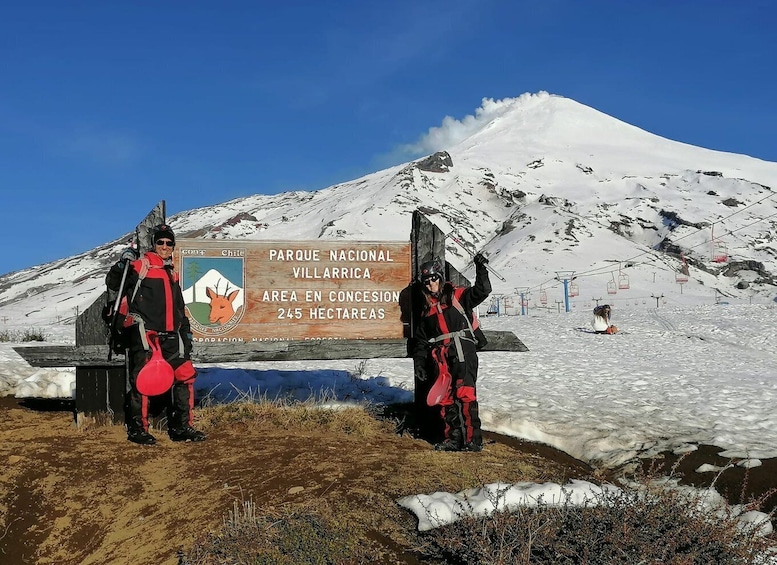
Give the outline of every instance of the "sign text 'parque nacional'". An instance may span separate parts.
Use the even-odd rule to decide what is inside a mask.
[[[402,327],[398,302],[400,293],[411,279],[410,243],[399,242],[299,241],[278,241],[178,239],[174,258],[195,340],[201,342],[238,342],[325,339],[402,338]]]

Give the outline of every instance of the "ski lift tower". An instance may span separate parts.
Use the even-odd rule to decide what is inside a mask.
[[[576,278],[574,275],[575,271],[556,271],[556,279],[562,282],[564,286],[564,298],[565,310],[567,313],[571,311],[569,297],[570,299],[570,282]]]
[[[521,288],[516,288],[516,293],[519,295],[521,307],[521,315],[523,316],[528,314],[528,304],[529,306],[528,297],[528,287]]]

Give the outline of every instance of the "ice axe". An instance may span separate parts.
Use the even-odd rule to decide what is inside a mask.
[[[445,238],[450,238],[456,243],[473,258],[476,254],[466,247],[460,240],[453,236],[453,232],[449,232],[451,233],[445,235]],[[506,279],[486,263],[485,265],[488,270],[493,274],[500,280],[506,283]]]

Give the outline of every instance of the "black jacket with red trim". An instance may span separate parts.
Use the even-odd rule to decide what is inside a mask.
[[[428,354],[430,348],[429,339],[442,335],[446,332],[441,328],[437,312],[437,304],[442,310],[442,314],[448,332],[455,332],[469,329],[470,324],[474,322],[473,310],[488,297],[492,289],[487,269],[484,264],[476,267],[476,277],[475,284],[471,287],[458,287],[447,281],[438,297],[426,294],[428,306],[415,330],[415,349],[412,357],[423,358]],[[465,353],[476,350],[475,343],[464,342]],[[452,296],[455,295],[467,318],[453,305]]]
[[[142,279],[133,300],[132,298],[143,264],[143,259],[138,259],[130,263],[124,287],[124,294],[130,299],[129,312],[140,316],[145,324],[145,329],[163,332],[180,332],[184,334],[190,333],[190,323],[185,314],[183,298],[178,275],[171,263],[165,264],[164,260],[156,253],[150,251],[143,254],[150,264],[146,274]],[[124,268],[123,262],[119,262],[112,267],[106,277],[106,283],[109,289],[118,292]]]

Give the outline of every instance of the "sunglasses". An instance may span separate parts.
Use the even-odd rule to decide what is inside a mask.
[[[421,280],[424,285],[428,285],[434,282],[437,282],[441,280],[441,277],[434,275],[435,276],[427,277]]]
[[[174,247],[175,245],[173,241],[169,240],[163,240],[159,239],[161,240],[156,240],[155,245],[162,247],[160,246]]]

